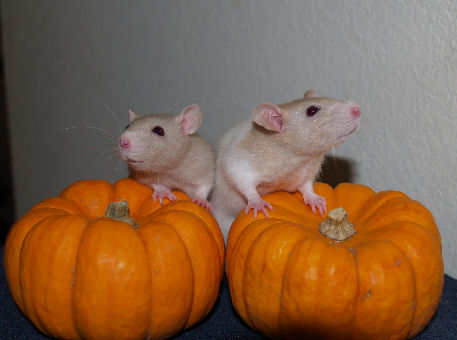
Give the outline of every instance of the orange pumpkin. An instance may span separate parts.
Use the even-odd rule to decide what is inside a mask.
[[[99,180],[77,182],[65,189],[59,197],[47,199],[34,207],[12,226],[5,245],[4,260],[9,286],[14,299],[24,314],[42,332],[49,336],[65,339],[119,339],[166,338],[196,323],[209,312],[217,298],[224,265],[224,241],[216,221],[205,209],[194,203],[182,192],[174,192],[180,201],[163,205],[152,200],[152,190],[130,179],[122,179],[113,185]],[[135,226],[113,219],[104,215],[110,202],[127,201]]]
[[[263,198],[272,204],[273,208],[267,219],[262,214],[255,220],[252,213],[245,215],[243,211],[233,223],[228,237],[226,270],[232,302],[239,315],[253,328],[272,338],[367,339],[402,339],[414,337],[424,328],[436,310],[441,297],[444,277],[440,235],[432,215],[424,206],[398,191],[386,191],[377,193],[363,185],[341,184],[334,189],[319,182],[315,186],[316,193],[326,198],[328,211],[342,206],[356,233],[345,240],[335,241],[322,234],[318,229],[326,229],[324,218],[314,214],[303,202],[302,195],[282,192],[268,194]],[[348,225],[341,211],[334,211],[326,221],[333,219],[340,212],[341,216],[331,228],[337,228],[340,223],[345,229]]]

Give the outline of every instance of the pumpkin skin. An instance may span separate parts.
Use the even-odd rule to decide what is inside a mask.
[[[274,206],[267,219],[262,213],[255,220],[252,213],[245,215],[242,211],[233,223],[228,236],[226,269],[232,302],[239,315],[253,328],[271,338],[366,339],[404,339],[413,337],[421,331],[430,320],[437,308],[441,297],[444,280],[440,235],[432,215],[424,206],[398,191],[387,191],[376,193],[367,186],[342,183],[334,189],[324,183],[315,183],[315,192],[326,198],[328,212],[341,206],[347,211],[349,221],[355,226],[356,234],[344,241],[338,242],[327,238],[318,232],[319,223],[325,218],[314,213],[304,203],[301,193],[276,192],[263,197]]]
[[[163,207],[152,199],[152,190],[130,179],[121,179],[113,185],[105,181],[97,180],[79,181],[65,189],[59,197],[48,199],[38,204],[14,224],[6,240],[4,255],[4,262],[8,282],[13,298],[23,313],[40,331],[49,336],[64,339],[160,339],[169,337],[201,320],[211,309],[218,295],[224,261],[224,240],[217,223],[213,216],[181,192],[174,192],[179,201],[171,203],[166,199]],[[130,214],[136,222],[135,228],[124,222],[120,222],[104,216],[108,203],[122,200],[128,202]]]

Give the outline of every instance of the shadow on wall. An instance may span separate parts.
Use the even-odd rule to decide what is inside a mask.
[[[333,188],[340,183],[347,182],[351,183],[354,177],[355,162],[351,161],[347,159],[330,156],[326,156],[323,164],[321,173],[318,177],[317,180],[328,184],[332,186]]]
[[[0,246],[3,246],[7,234],[14,221],[14,210],[11,168],[9,142],[8,124],[6,114],[6,108],[3,63],[3,54],[0,50]],[[1,31],[0,34],[0,49],[2,45],[1,36]]]

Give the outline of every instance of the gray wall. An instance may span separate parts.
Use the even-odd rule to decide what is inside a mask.
[[[204,109],[204,122],[200,133],[215,144],[223,131],[234,123],[247,118],[255,105],[265,101],[279,103],[301,96],[306,89],[313,88],[323,95],[351,99],[359,102],[363,112],[363,125],[359,133],[331,153],[329,164],[334,176],[371,186],[376,190],[397,189],[424,203],[433,213],[442,234],[446,272],[457,278],[457,194],[457,116],[456,112],[457,96],[457,3],[453,1],[338,0],[294,1],[265,0],[123,1],[2,1],[2,14],[13,166],[17,213],[21,215],[40,200],[57,194],[71,182],[85,178],[102,178],[113,181],[127,174],[123,165],[112,158],[114,140],[84,126],[100,127],[117,137],[120,131],[108,105],[123,126],[127,123],[128,107],[142,113],[162,112],[171,107],[175,113],[189,103],[198,103]]]

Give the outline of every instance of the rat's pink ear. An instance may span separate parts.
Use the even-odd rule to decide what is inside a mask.
[[[309,91],[306,91],[303,98],[307,98],[316,97],[318,96],[316,92],[317,91],[311,90],[307,90]]]
[[[268,103],[264,103],[256,106],[253,111],[252,116],[253,114],[253,121],[258,124],[269,130],[277,132],[282,132],[284,128],[284,111],[279,107],[273,104]]]
[[[202,110],[197,104],[192,104],[185,107],[177,117],[176,115],[175,121],[181,125],[181,131],[185,134],[192,134],[196,132],[200,126],[202,122]]]
[[[139,117],[139,115],[134,112],[130,109],[129,110],[129,121],[130,123],[135,120],[135,119]]]

